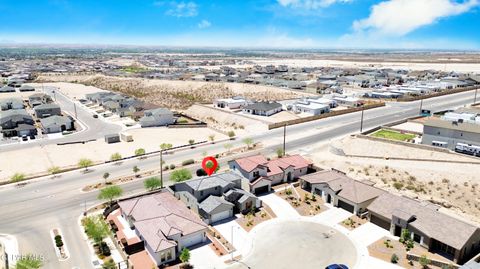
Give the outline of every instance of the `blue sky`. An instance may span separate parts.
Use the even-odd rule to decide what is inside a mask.
[[[480,24],[480,0],[208,0],[0,0],[0,42],[82,44],[111,44],[134,45],[246,47],[311,48],[385,48],[426,49],[480,49],[480,36],[477,29]]]

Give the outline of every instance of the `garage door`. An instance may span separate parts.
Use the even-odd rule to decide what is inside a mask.
[[[254,194],[258,194],[267,193],[269,190],[269,186],[267,185],[265,186],[264,186],[256,188],[254,192],[256,193]]]
[[[183,242],[182,247],[188,247],[202,243],[203,239],[203,233],[199,233],[187,237],[183,237],[182,240]]]
[[[231,210],[227,210],[227,211],[220,212],[216,214],[213,214],[211,218],[211,223],[214,223],[231,217],[232,216],[232,212]]]
[[[373,214],[371,214],[370,218],[370,222],[384,229],[389,230],[390,230],[390,222],[387,221]]]
[[[352,213],[354,213],[354,206],[347,203],[341,200],[338,200],[338,207],[339,207],[348,211]]]

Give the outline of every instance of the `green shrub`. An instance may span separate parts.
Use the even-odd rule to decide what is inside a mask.
[[[172,164],[169,166],[171,170],[175,169],[176,168],[175,164]]]
[[[182,162],[182,166],[185,166],[190,165],[195,163],[196,162],[192,159],[187,159],[189,160],[186,160]]]
[[[394,253],[393,255],[392,253],[391,259],[391,263],[395,263],[394,264],[398,263],[399,259],[399,257]]]

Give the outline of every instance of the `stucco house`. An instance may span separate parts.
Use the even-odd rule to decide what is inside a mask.
[[[54,116],[47,117],[39,120],[42,126],[42,132],[48,134],[52,133],[56,133],[74,129],[73,121],[70,117],[64,116],[52,115]]]
[[[6,99],[1,99],[0,102],[0,110],[5,111],[5,110],[16,109],[24,109],[25,107],[22,100],[19,98],[8,98]]]
[[[292,181],[306,174],[313,165],[313,163],[299,155],[285,156],[285,157],[272,160],[267,160],[263,155],[256,155],[254,156],[246,157],[229,161],[229,165],[230,169],[246,178],[249,183],[249,189],[254,194],[268,192],[271,190],[271,186]]]
[[[282,106],[280,103],[276,102],[257,102],[252,104],[248,105],[243,108],[243,112],[246,113],[254,115],[265,116],[270,116],[279,112],[282,111]]]
[[[42,93],[35,93],[37,94],[33,94],[28,97],[28,101],[30,105],[32,108],[43,104],[51,103],[52,101],[51,97],[49,95]]]
[[[429,250],[450,259],[454,262],[460,264],[464,263],[475,255],[479,253],[480,249],[480,228],[439,211],[440,206],[427,202],[421,202],[408,198],[388,193],[383,193],[368,206],[369,217],[369,221],[389,231],[394,235],[400,236],[403,229],[408,229],[413,240]]]
[[[162,126],[169,125],[175,123],[175,118],[172,111],[169,110],[165,108],[158,108],[156,109],[146,110],[143,117],[139,120],[141,127],[147,127]]]
[[[55,115],[61,116],[61,107],[56,104],[43,104],[36,106],[34,109],[35,116],[40,119],[43,118]]]
[[[22,136],[32,136],[37,134],[37,131],[34,125],[34,121],[31,115],[29,115],[25,109],[18,109],[15,110],[0,111],[0,130],[5,137]]]
[[[218,99],[214,101],[214,106],[220,108],[239,109],[244,107],[247,106],[248,102],[242,97],[232,97],[234,98]]]
[[[211,224],[231,217],[236,213],[245,213],[250,211],[252,207],[257,208],[261,207],[261,201],[254,195],[242,189],[245,179],[236,173],[229,172],[219,174],[215,174],[211,176],[198,178],[174,184],[168,188],[176,197],[186,204],[188,208],[199,214],[206,223]]]
[[[374,187],[372,183],[367,181],[359,181],[346,176],[346,174],[337,170],[324,170],[318,172],[302,176],[300,179],[302,188],[320,196],[324,201],[333,205],[344,209],[358,215],[365,214],[367,207],[379,196],[386,192],[378,188]]]
[[[121,219],[120,224],[124,223],[122,235],[132,242],[138,241],[143,242],[145,250],[158,266],[174,261],[178,256],[183,248],[188,248],[197,245],[206,241],[206,237],[207,225],[194,213],[190,210],[180,201],[167,191],[158,192],[121,200],[118,203]],[[132,240],[133,236],[138,239]]]

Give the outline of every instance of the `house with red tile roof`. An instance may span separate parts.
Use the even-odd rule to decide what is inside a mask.
[[[170,193],[166,191],[158,192],[126,199],[118,202],[120,214],[115,218],[122,224],[122,234],[126,236],[127,242],[138,243],[137,240],[143,241],[146,252],[158,266],[175,260],[183,248],[188,248],[206,241],[206,237],[207,225],[194,213],[190,210],[180,201]],[[114,210],[111,214],[115,214]]]
[[[256,194],[271,191],[271,186],[294,180],[307,173],[308,169],[313,166],[312,162],[299,155],[293,155],[271,160],[267,160],[263,155],[257,155],[253,156],[247,157],[229,161],[229,165],[230,169],[240,174],[247,179],[251,192]]]

